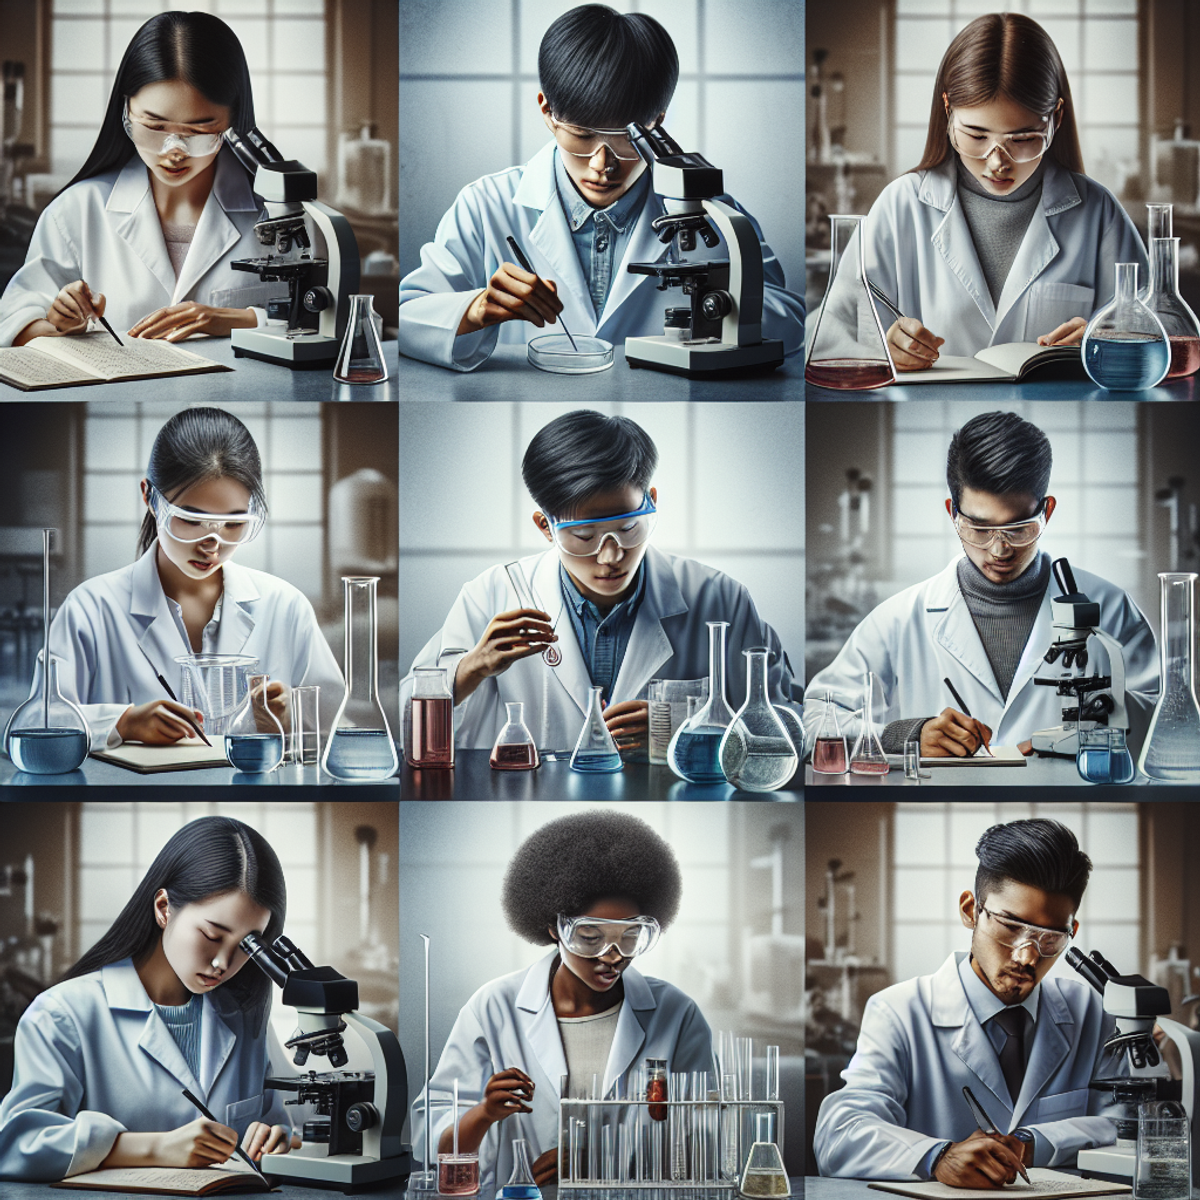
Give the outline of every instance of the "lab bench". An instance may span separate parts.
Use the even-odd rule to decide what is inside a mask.
[[[740,1193],[735,1189],[707,1189],[698,1187],[679,1190],[663,1188],[648,1190],[622,1189],[618,1186],[577,1191],[569,1189],[561,1192],[555,1183],[540,1187],[542,1200],[571,1200],[573,1196],[590,1197],[601,1196],[608,1200],[670,1200],[674,1197],[680,1197],[684,1200],[717,1200],[722,1197],[731,1200],[740,1200]],[[804,1197],[806,1180],[800,1177],[789,1177],[790,1196],[795,1200]],[[429,1192],[415,1193],[422,1200],[427,1200]],[[820,1182],[843,1182],[821,1180]],[[832,1200],[843,1200],[839,1197]]]
[[[806,398],[811,401],[963,401],[1003,405],[1029,401],[1078,401],[1083,400],[1125,402],[1140,401],[1174,402],[1200,398],[1196,375],[1151,388],[1134,391],[1111,391],[1099,388],[1089,380],[1030,381],[1023,383],[997,382],[987,383],[899,384],[866,391],[833,390],[807,385]]]
[[[4,1181],[0,1186],[0,1194],[6,1200],[68,1200],[72,1197],[106,1198],[106,1200],[131,1200],[132,1194],[109,1190],[81,1189],[57,1189],[46,1183]],[[286,1200],[345,1200],[345,1193],[324,1187],[301,1185],[276,1181],[276,1190],[268,1193],[254,1192],[233,1193],[238,1196],[259,1195],[282,1197]],[[383,1184],[373,1191],[357,1193],[377,1200],[400,1200],[403,1184]]]
[[[667,766],[628,761],[620,772],[587,774],[570,770],[568,751],[550,761],[543,755],[541,765],[533,770],[492,770],[489,749],[457,750],[454,769],[414,769],[402,763],[400,774],[400,794],[402,800],[548,800],[725,801],[797,801],[802,799],[798,773],[790,787],[769,793],[742,792],[727,784],[703,786],[688,783],[678,778]]]
[[[921,767],[921,773],[930,776],[917,782],[907,780],[901,767],[894,767],[885,775],[859,775],[855,774],[831,775],[814,772],[810,763],[805,765],[805,787],[878,788],[906,787],[913,790],[932,787],[948,787],[971,788],[999,786],[1031,788],[1076,786],[1090,798],[1097,798],[1101,795],[1111,798],[1128,796],[1128,788],[1151,782],[1138,774],[1134,784],[1119,786],[1099,786],[1085,783],[1078,774],[1074,759],[1033,756],[1027,759],[1025,766],[974,766]],[[831,799],[826,794],[821,799]]]

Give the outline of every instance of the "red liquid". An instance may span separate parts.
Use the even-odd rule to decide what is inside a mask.
[[[850,769],[851,773],[870,775],[880,775],[887,774],[890,769],[889,763],[885,763],[857,761],[851,763]]]
[[[1194,374],[1200,367],[1200,338],[1171,336],[1169,340],[1171,356],[1166,378],[1180,378]]]
[[[491,768],[501,770],[526,770],[538,767],[539,761],[536,747],[530,743],[506,744],[494,747],[490,760]]]
[[[406,757],[408,764],[415,767],[453,767],[453,702],[448,696],[427,698],[414,698],[412,702],[412,755]]]
[[[652,1079],[648,1082],[646,1096],[648,1100],[663,1101],[667,1100],[667,1081],[663,1079]],[[667,1119],[668,1110],[666,1104],[660,1105],[650,1105],[648,1111],[650,1118],[656,1121],[663,1121]]]
[[[338,377],[338,382],[355,383],[375,383],[386,379],[386,374],[382,369],[368,368],[352,368],[343,375]]]
[[[841,774],[847,771],[847,750],[844,738],[818,738],[814,748],[812,763],[814,771],[821,773]]]
[[[824,388],[840,390],[867,390],[893,384],[895,380],[890,365],[885,361],[868,361],[848,359],[840,360],[830,360],[810,361],[805,367],[805,381]]]

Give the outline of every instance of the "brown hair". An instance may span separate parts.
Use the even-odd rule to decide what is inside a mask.
[[[1082,174],[1084,169],[1068,78],[1054,43],[1044,29],[1029,17],[1016,13],[996,13],[978,17],[958,33],[942,58],[935,83],[926,144],[921,162],[912,171],[926,170],[942,164],[951,154],[946,107],[969,107],[988,103],[1002,95],[1032,112],[1045,115],[1054,111],[1061,98],[1062,110],[1048,154],[1063,168]]]

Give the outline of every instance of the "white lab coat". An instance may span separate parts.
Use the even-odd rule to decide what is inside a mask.
[[[953,157],[934,169],[902,175],[885,188],[862,223],[866,277],[905,313],[945,340],[942,355],[972,356],[987,346],[1035,341],[1072,317],[1088,318],[1113,298],[1117,262],[1137,262],[1141,281],[1148,279],[1146,253],[1135,226],[1110,191],[1085,175],[1071,173],[1047,157],[1041,197],[1007,277],[998,304],[993,302],[957,192],[957,165]],[[835,330],[855,328],[861,345],[867,313],[846,284],[851,275],[840,270],[828,297],[822,319],[822,358],[833,353]],[[895,318],[883,306],[877,306],[885,332]]]
[[[709,669],[707,621],[726,621],[726,699],[736,712],[746,696],[744,649],[766,645],[771,651],[767,679],[773,703],[790,703],[791,673],[775,631],[760,618],[746,588],[728,576],[691,559],[666,554],[649,546],[643,561],[645,589],[609,704],[645,698],[651,679],[707,680]],[[515,663],[503,673],[487,679],[455,709],[456,746],[490,750],[505,719],[505,703],[523,702],[525,721],[540,749],[571,750],[577,741],[589,703],[590,675],[562,597],[558,553],[550,550],[520,560],[538,600],[546,605],[559,638],[560,665],[550,669],[539,654]],[[440,631],[421,649],[412,667],[440,665],[449,669],[451,681],[462,654],[476,645],[494,616],[519,606],[502,566],[494,566],[463,586]],[[400,686],[403,705],[413,690],[412,670]]]
[[[499,342],[522,345],[532,338],[561,330],[561,323],[541,329],[523,320],[508,321],[459,338],[455,334],[465,311],[502,262],[514,260],[505,238],[512,235],[540,276],[555,281],[564,308],[561,317],[573,335],[593,336],[621,346],[627,336],[661,334],[667,303],[687,304],[678,291],[658,291],[656,278],[627,272],[626,264],[664,260],[668,250],[650,224],[665,211],[660,194],[650,192],[615,272],[602,313],[597,317],[555,183],[554,163],[555,143],[550,142],[525,165],[487,176],[466,186],[439,223],[434,240],[421,249],[422,264],[403,279],[400,286],[399,349],[409,357],[461,371],[473,370],[488,359]],[[803,297],[786,289],[784,271],[756,225],[764,259],[763,337],[782,340],[789,355],[803,346]],[[688,257],[728,258],[724,243],[711,251],[699,250]]]
[[[480,1102],[488,1079],[499,1071],[517,1067],[534,1081],[532,1113],[516,1115],[490,1127],[480,1147],[480,1193],[491,1196],[512,1174],[512,1140],[521,1136],[528,1141],[531,1161],[559,1144],[559,1104],[562,1078],[569,1072],[550,992],[551,967],[558,954],[556,948],[528,968],[485,983],[462,1007],[440,1056],[430,1083],[434,1123],[431,1133],[432,1152],[436,1156],[440,1133],[451,1125],[453,1081],[458,1078],[460,1114]],[[604,1075],[601,1095],[608,1095],[617,1080],[638,1068],[647,1057],[666,1058],[668,1072],[713,1071],[712,1032],[695,1002],[671,983],[644,975],[631,966],[623,974],[624,995]],[[415,1159],[423,1161],[425,1142],[425,1094],[423,1089],[412,1105],[412,1144]]]
[[[193,1076],[175,1039],[150,1000],[129,958],[56,985],[37,997],[20,1019],[15,1039],[13,1087],[0,1104],[0,1178],[51,1181],[99,1168],[121,1133],[169,1131],[194,1121],[200,1114],[182,1094],[185,1087],[203,1102],[217,1121],[236,1130],[240,1137],[255,1120],[292,1129],[292,1122],[280,1092],[263,1088],[273,1054],[282,1065],[283,1055],[268,1027],[256,1035],[234,997],[218,987],[203,997],[199,1078]]]
[[[865,1007],[856,1053],[842,1074],[847,1086],[822,1100],[814,1137],[814,1150],[821,1175],[865,1179],[906,1179],[936,1144],[964,1139],[977,1128],[961,1091],[967,1085],[1001,1131],[1029,1128],[1036,1135],[1035,1166],[1048,1167],[1072,1164],[1079,1149],[1115,1142],[1115,1126],[1104,1116],[1094,1115],[1103,1103],[1101,1095],[1087,1087],[1106,1057],[1102,1044],[1112,1032],[1112,1020],[1104,1014],[1101,994],[1081,980],[1049,978],[1042,981],[1034,1036],[1021,1091],[1014,1108],[994,1047],[972,1011],[957,970],[965,954],[957,951],[933,974],[895,984],[872,996]]]
[[[1062,665],[1049,666],[1042,659],[1052,640],[1051,598],[1059,593],[1051,579],[1007,696],[1002,698],[985,650],[957,580],[958,557],[937,575],[903,590],[881,603],[859,624],[831,664],[816,674],[807,685],[804,712],[807,748],[811,752],[825,711],[824,694],[830,692],[843,732],[853,740],[862,724],[856,713],[861,709],[866,671],[875,671],[883,707],[876,701],[877,732],[893,720],[935,716],[948,707],[959,708],[943,682],[950,677],[972,716],[992,729],[992,745],[1015,746],[1039,730],[1062,725],[1062,701],[1053,687],[1034,685],[1034,676],[1057,677]],[[1078,588],[1101,606],[1101,627],[1123,645],[1130,744],[1137,754],[1159,691],[1159,665],[1155,638],[1143,614],[1124,591],[1085,570],[1073,568]],[[1093,640],[1089,665],[1108,673],[1107,653]]]
[[[258,324],[264,324],[267,298],[287,293],[279,283],[263,284],[255,274],[231,270],[232,260],[260,257],[263,249],[252,231],[263,207],[253,192],[250,177],[227,146],[218,154],[216,175],[179,276],[175,276],[152,195],[148,168],[136,154],[122,167],[72,185],[52,201],[37,222],[24,266],[12,277],[0,301],[0,346],[11,346],[21,330],[38,318],[44,318],[60,288],[79,278],[106,297],[105,317],[119,334],[158,308],[190,300],[216,307],[258,307]]]
[[[155,673],[162,674],[177,698],[183,697],[183,667],[173,660],[192,652],[179,632],[157,573],[157,541],[133,564],[83,582],[66,597],[51,623],[50,653],[64,660],[59,669],[60,691],[81,706],[89,725],[93,751],[120,744],[115,722],[129,706],[167,697]],[[254,655],[263,671],[289,686],[319,685],[322,729],[326,729],[344,695],[344,680],[306,597],[292,585],[269,574],[241,566],[231,560],[222,565],[224,589],[216,653]]]

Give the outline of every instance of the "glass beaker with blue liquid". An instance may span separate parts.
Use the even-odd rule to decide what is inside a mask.
[[[1167,375],[1171,356],[1169,340],[1161,321],[1137,296],[1138,263],[1116,263],[1115,268],[1116,288],[1113,300],[1097,312],[1088,323],[1081,345],[1082,362],[1088,375],[1099,386],[1107,390],[1140,390],[1156,386]]]
[[[688,782],[698,784],[722,784],[727,782],[720,760],[720,745],[727,729],[735,717],[726,700],[724,688],[725,666],[725,640],[729,622],[707,622],[709,633],[709,655],[710,661],[709,684],[706,703],[677,729],[668,748],[668,764],[676,775]]]
[[[1076,761],[1078,773],[1085,781],[1096,784],[1127,784],[1132,782],[1135,776],[1134,764],[1126,743],[1126,733],[1124,729],[1101,726],[1089,730],[1079,729]]]
[[[225,733],[225,749],[228,760],[237,770],[247,774],[259,774],[271,772],[282,763],[286,744],[285,734],[282,725],[271,710],[267,692],[270,677],[264,674],[249,675],[246,699]]]

